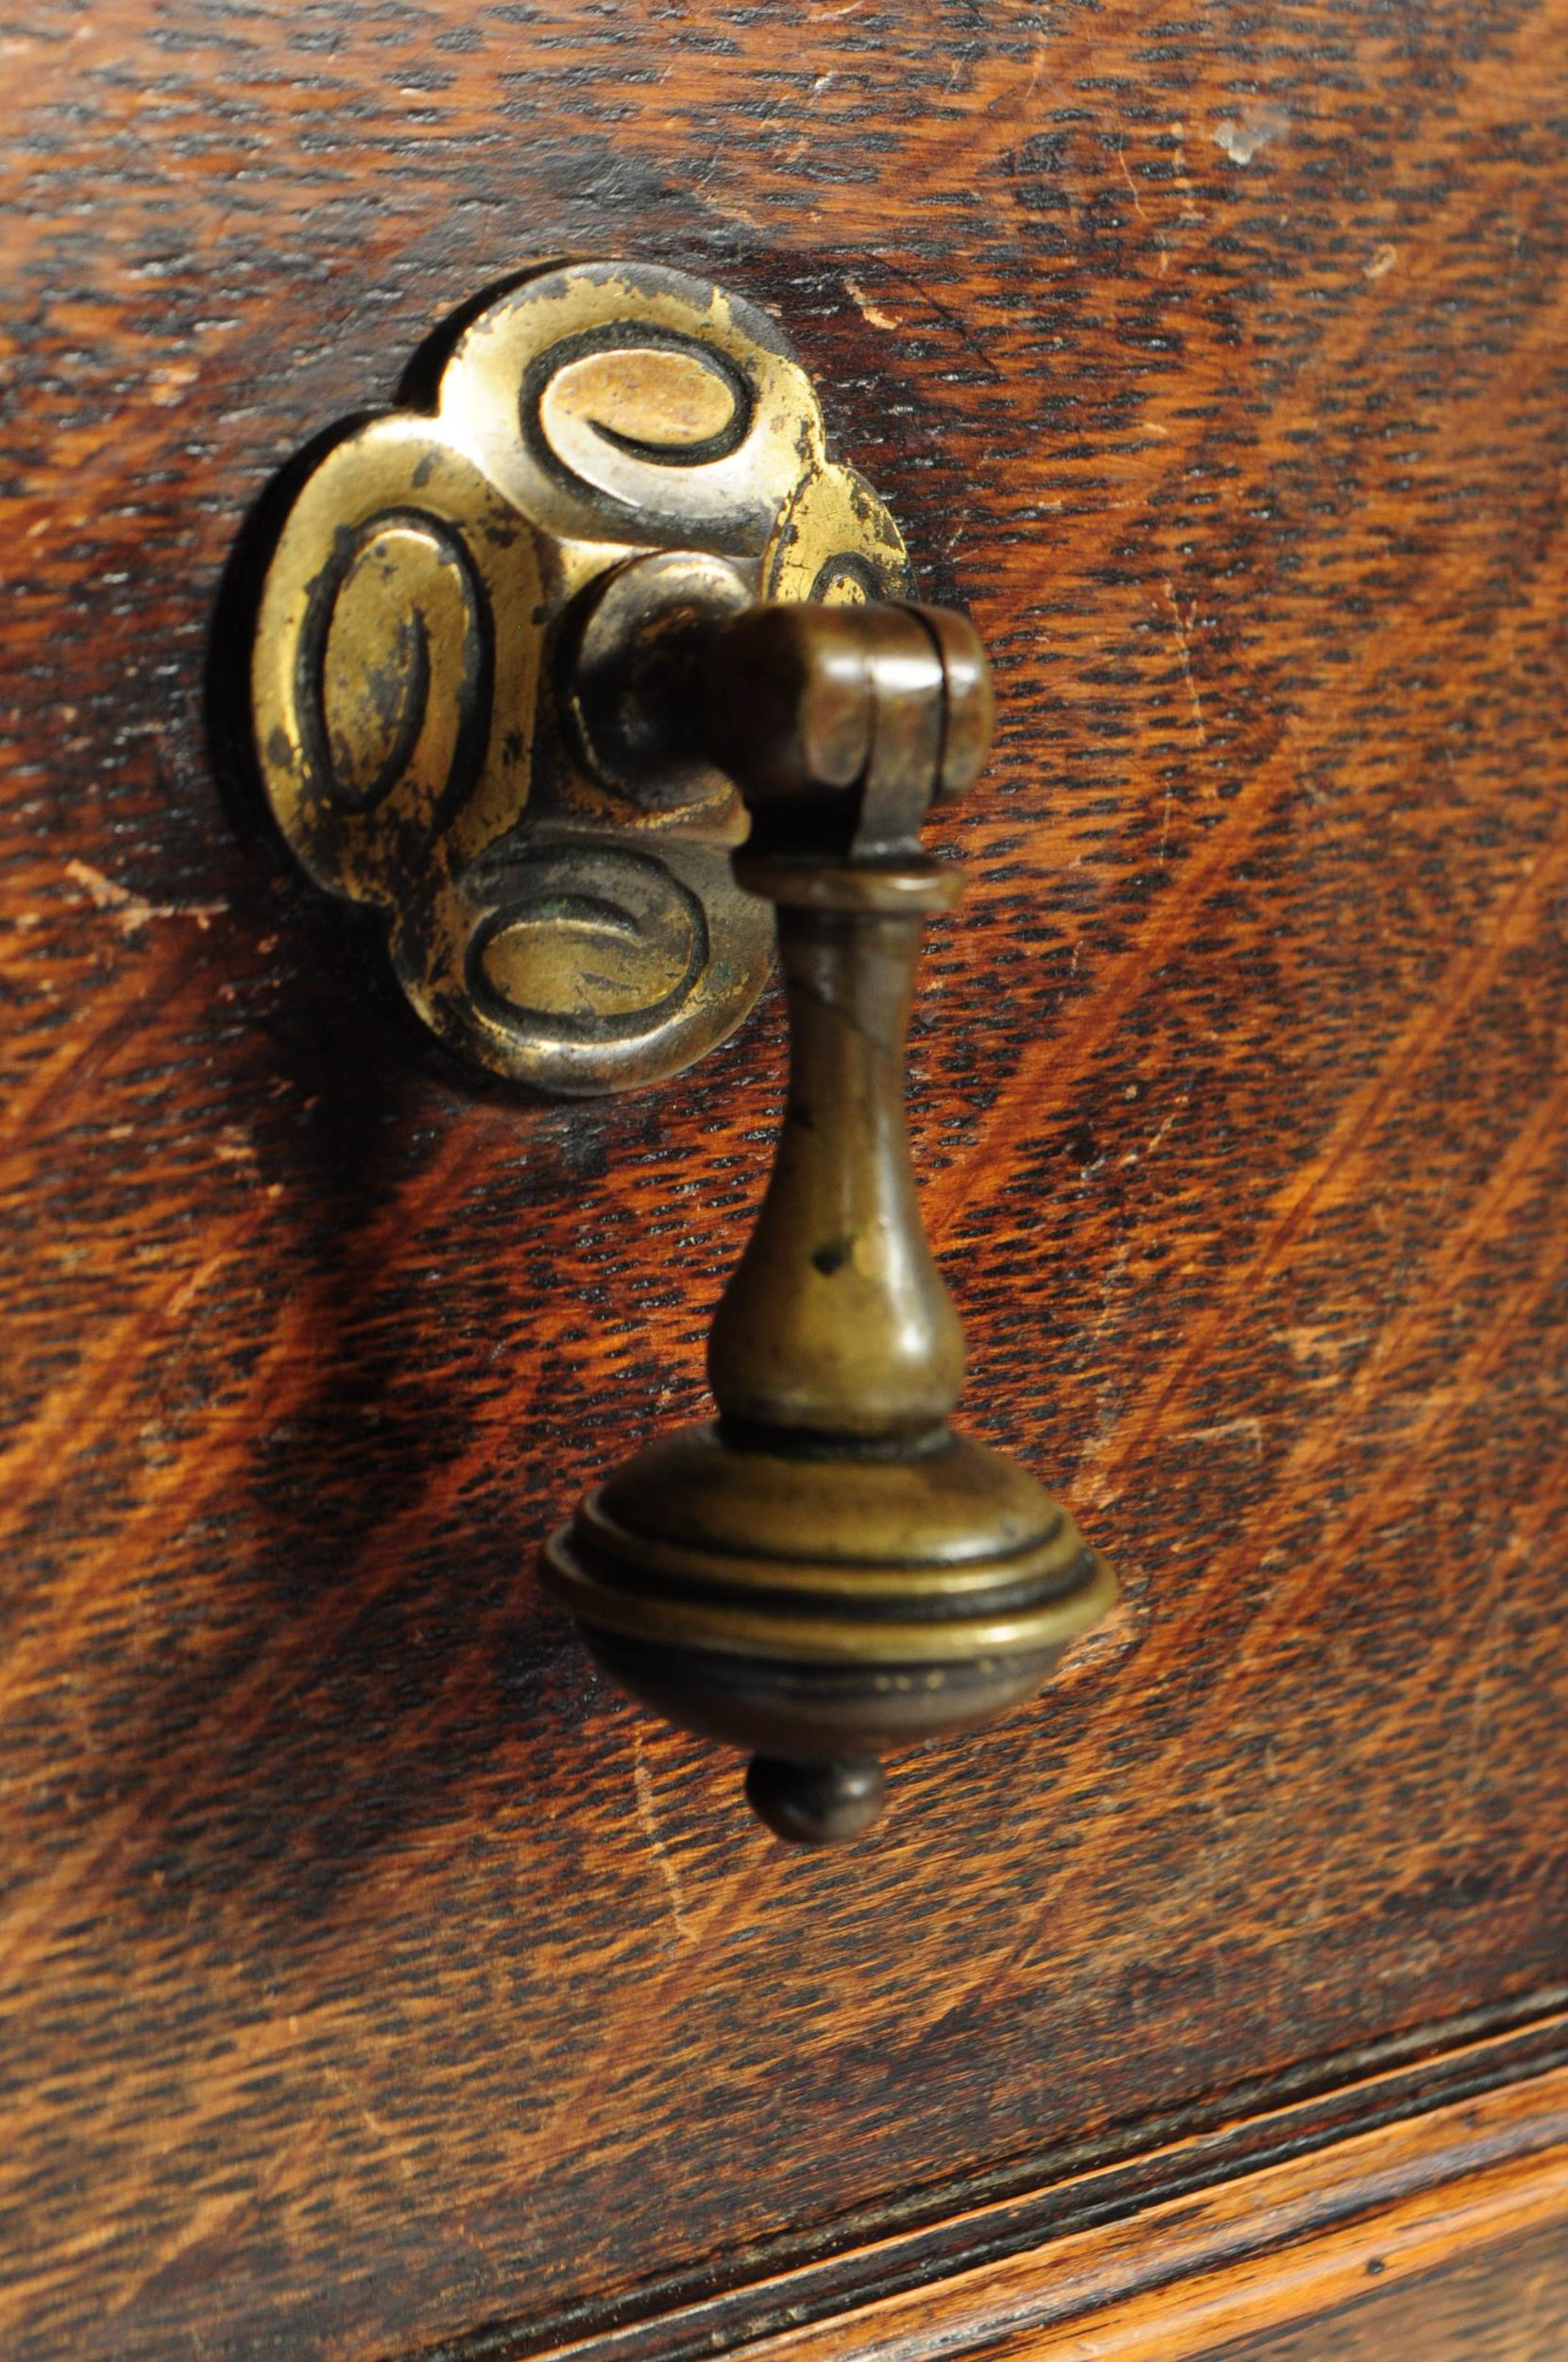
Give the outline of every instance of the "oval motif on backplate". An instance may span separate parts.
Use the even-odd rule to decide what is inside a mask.
[[[834,605],[861,604],[884,598],[903,601],[913,596],[914,583],[901,538],[885,507],[853,469],[829,465],[807,473],[777,523],[762,564],[762,596],[776,600],[813,600]]]
[[[868,605],[881,596],[880,585],[869,561],[856,552],[841,552],[829,557],[819,570],[811,588],[810,596],[813,601],[832,606]]]
[[[597,432],[624,449],[682,463],[693,449],[722,439],[737,421],[737,387],[712,358],[695,348],[649,345],[587,351],[558,368],[546,385],[540,402],[541,423],[556,450],[583,430]]]
[[[471,985],[501,1020],[564,1039],[588,1041],[631,1037],[667,1020],[680,1008],[707,963],[707,924],[698,899],[656,859],[605,847],[560,847],[522,865],[514,892],[476,933],[469,954]]]
[[[753,421],[754,397],[744,374],[725,356],[687,336],[645,330],[639,337],[611,343],[571,338],[542,356],[524,382],[524,427],[530,402],[535,402],[537,432],[558,469],[621,505],[641,508],[667,496],[653,485],[647,471],[684,472],[690,482],[733,455],[745,441]]]
[[[471,625],[470,604],[461,564],[437,532],[402,522],[373,524],[351,557],[332,597],[321,648],[318,680],[320,749],[325,756],[326,788],[334,800],[361,813],[374,809],[408,772],[424,731],[434,668],[448,693],[464,681]]]

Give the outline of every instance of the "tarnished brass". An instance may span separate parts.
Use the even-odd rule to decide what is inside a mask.
[[[857,602],[909,593],[908,563],[896,528],[859,475],[828,459],[818,401],[775,324],[751,305],[673,270],[582,261],[538,271],[478,314],[451,351],[434,416],[398,411],[346,433],[306,478],[279,533],[261,597],[251,668],[255,746],[264,790],[284,836],[312,878],[335,894],[385,911],[396,974],[414,1007],[448,1046],[487,1069],[557,1093],[595,1093],[652,1082],[680,1070],[730,1033],[756,1001],[772,951],[768,911],[733,882],[728,857],[747,825],[732,783],[711,764],[661,766],[649,748],[603,744],[596,761],[550,692],[557,649],[574,637],[579,600],[634,554],[669,549],[719,560],[738,600]]]
[[[1116,1595],[1111,1569],[1030,1475],[946,1425],[963,1380],[963,1339],[919,1221],[905,1128],[902,1065],[922,920],[955,900],[960,877],[921,851],[918,828],[932,796],[962,795],[984,760],[992,716],[988,676],[978,638],[961,617],[905,605],[747,607],[721,569],[673,556],[635,561],[603,587],[575,641],[567,699],[587,758],[605,747],[629,778],[640,749],[697,790],[714,771],[737,783],[753,826],[733,865],[742,887],[775,909],[792,1026],[790,1089],[774,1172],[755,1230],[716,1312],[709,1346],[709,1377],[722,1417],[655,1443],[609,1479],[545,1548],[543,1574],[608,1670],[672,1720],[754,1752],[746,1788],[756,1809],[781,1836],[814,1844],[853,1838],[878,1816],[883,1752],[986,1720],[1039,1686],[1069,1640],[1100,1617]]]
[[[656,268],[582,262],[539,272],[479,313],[453,346],[433,417],[396,413],[348,433],[308,476],[283,521],[264,588],[251,668],[257,754],[273,813],[309,874],[340,896],[383,908],[402,988],[438,1036],[482,1065],[555,1092],[594,1093],[669,1076],[730,1032],[758,995],[776,928],[791,1015],[791,1083],[775,1167],[756,1228],[714,1317],[708,1368],[721,1416],[644,1449],[591,1496],[544,1549],[543,1574],[605,1667],[672,1720],[751,1751],[747,1793],[772,1828],[805,1843],[854,1837],[880,1809],[883,1752],[985,1720],[1031,1692],[1116,1595],[1112,1572],[1031,1476],[946,1424],[963,1381],[963,1338],[919,1220],[902,1106],[905,1037],[923,919],[956,899],[959,874],[920,848],[929,803],[969,788],[989,746],[992,693],[982,648],[963,618],[917,606],[898,532],[861,479],[827,458],[816,399],[771,321],[707,284]]]

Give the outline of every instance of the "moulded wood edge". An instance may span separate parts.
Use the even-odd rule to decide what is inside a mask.
[[[1191,2362],[1245,2335],[1287,2328],[1499,2242],[1568,2218],[1568,2066],[1525,2082],[1340,2140],[1307,2156],[1251,2171],[1202,2193],[1153,2204],[1121,2220],[1046,2240],[1029,2251],[741,2346],[745,2362],[919,2362],[980,2352],[1059,2362]]]
[[[1202,2125],[1158,2131],[1076,2163],[1065,2157],[1031,2187],[950,2205],[902,2231],[832,2240],[819,2231],[814,2251],[712,2275],[572,2321],[500,2322],[420,2351],[424,2362],[688,2362],[724,2353],[753,2362],[821,2362],[848,2353],[894,2359],[1013,2351],[1051,2362],[1099,2357],[1181,2362],[1259,2324],[1285,2327],[1349,2299],[1568,2214],[1568,2011],[1544,1995],[1510,2026],[1460,2031],[1428,2047],[1402,2040],[1321,2077],[1302,2075],[1297,2094],[1269,2104],[1260,2091]]]

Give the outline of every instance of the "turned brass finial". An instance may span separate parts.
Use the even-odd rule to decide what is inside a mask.
[[[735,612],[677,557],[633,562],[604,595],[615,630],[588,617],[569,694],[590,760],[596,734],[659,745],[666,759],[709,757],[732,778],[751,816],[751,839],[733,858],[740,885],[775,905],[790,1016],[791,1081],[774,1170],[755,1229],[715,1313],[708,1369],[721,1417],[656,1443],[610,1478],[545,1549],[544,1574],[610,1672],[673,1721],[754,1751],[746,1789],[758,1814],[782,1837],[814,1844],[852,1838],[876,1819],[883,1798],[882,1752],[985,1720],[1039,1686],[1070,1639],[1102,1616],[1116,1593],[1110,1569],[1031,1476],[946,1424],[963,1380],[963,1338],[919,1220],[903,1112],[906,1031],[923,920],[957,899],[959,875],[920,849],[918,829],[931,798],[964,792],[989,744],[992,698],[981,646],[963,618],[909,606],[755,608]]]

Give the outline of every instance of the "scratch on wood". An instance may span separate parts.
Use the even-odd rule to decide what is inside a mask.
[[[1188,631],[1197,610],[1184,620],[1171,580],[1167,577],[1162,586],[1172,618],[1177,638],[1181,666],[1187,690],[1195,726],[1201,745],[1207,746],[1207,736],[1201,695],[1191,665]],[[1165,841],[1162,836],[1162,858]]]
[[[878,307],[869,300],[864,291],[856,280],[846,276],[844,282],[847,291],[869,324],[883,330],[896,330],[901,324],[898,317]]]
[[[1159,273],[1163,278],[1169,270],[1169,255],[1165,238],[1157,227],[1153,225],[1140,196],[1136,183],[1127,162],[1124,143],[1118,143],[1116,149],[1116,161],[1129,191],[1134,210],[1140,219],[1150,227],[1157,249]]]
[[[1212,1426],[1183,1430],[1181,1440],[1188,1442],[1228,1440],[1234,1437],[1242,1437],[1261,1455],[1263,1445],[1263,1422],[1257,1415],[1244,1415]]]
[[[155,920],[180,917],[192,918],[204,933],[213,917],[226,914],[229,905],[219,899],[210,902],[178,901],[154,903],[112,880],[85,861],[74,858],[65,864],[65,874],[88,894],[99,910],[114,912],[122,933],[134,933]]]
[[[642,1834],[665,1885],[669,1901],[671,1917],[677,1940],[683,1943],[691,1941],[692,1933],[676,1868],[657,1825],[652,1780],[645,1759],[641,1730],[634,1730],[634,1783],[638,1819]]]

